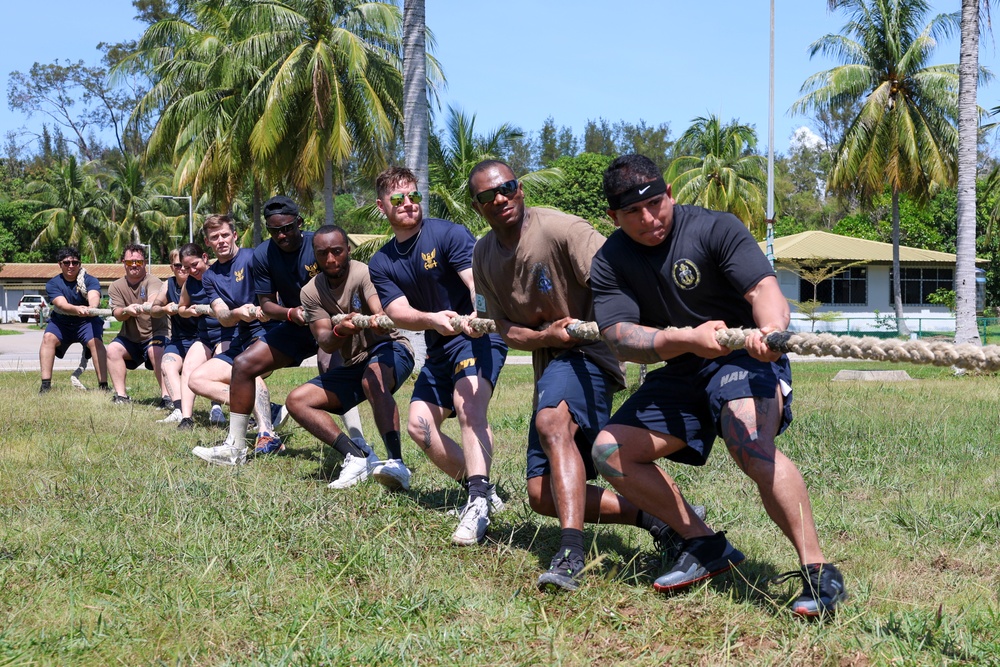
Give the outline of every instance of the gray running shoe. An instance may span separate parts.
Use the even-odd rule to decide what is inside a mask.
[[[794,614],[806,617],[815,617],[834,614],[838,606],[848,598],[842,574],[832,563],[804,565],[798,570],[785,573],[772,579],[770,583],[779,584],[790,578],[799,577],[805,581],[802,594],[792,602],[791,609]]]
[[[580,574],[584,567],[584,561],[581,555],[575,554],[568,549],[563,550],[552,559],[549,570],[540,575],[537,584],[540,591],[547,592],[557,592],[561,590],[575,591],[579,586]]]
[[[675,558],[679,555],[680,550],[683,546],[684,540],[667,524],[657,519],[656,524],[649,532],[653,538],[656,548],[665,555],[671,558]],[[696,514],[703,522],[706,517],[706,507],[701,505],[691,506]]]
[[[724,530],[712,536],[693,538],[685,541],[678,559],[668,571],[654,581],[654,589],[660,592],[669,592],[681,589],[703,580],[727,571],[744,560],[745,556],[727,541]]]

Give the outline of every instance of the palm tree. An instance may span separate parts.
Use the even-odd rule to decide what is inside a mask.
[[[157,194],[165,191],[166,179],[154,171],[152,177],[147,177],[139,158],[127,154],[112,163],[110,169],[104,174],[107,184],[100,199],[108,223],[109,249],[117,257],[128,243],[147,243],[151,249],[151,262],[158,258],[163,259],[173,245],[172,236],[184,237],[187,225],[186,216],[166,216],[158,207]]]
[[[836,151],[829,185],[836,191],[856,193],[865,203],[888,188],[892,196],[893,298],[898,330],[902,336],[910,333],[903,319],[899,256],[899,193],[906,192],[920,201],[928,199],[938,188],[952,184],[956,175],[958,66],[928,64],[938,37],[950,35],[958,26],[958,14],[941,14],[922,24],[930,8],[925,0],[831,0],[830,7],[847,11],[850,17],[841,34],[828,34],[810,45],[810,56],[820,53],[839,59],[845,64],[809,77],[801,89],[804,94],[792,107],[793,113],[861,102],[860,111],[851,123]]]
[[[957,220],[956,299],[956,342],[981,344],[976,319],[975,253],[976,247],[976,182],[979,109],[977,103],[977,84],[980,77],[978,64],[980,3],[988,13],[989,4],[986,0],[962,0],[961,21],[961,39],[959,69],[959,86]]]
[[[287,173],[296,187],[308,190],[322,179],[327,221],[332,223],[334,176],[350,158],[356,160],[364,173],[373,175],[385,165],[385,149],[402,123],[402,79],[399,66],[401,48],[402,18],[399,8],[392,4],[354,0],[288,0],[284,2],[266,1],[246,4],[234,17],[238,31],[246,36],[234,49],[235,56],[261,60],[267,64],[249,96],[260,99],[261,107],[249,138],[255,161],[268,165],[275,177]]]
[[[426,89],[425,4],[424,0],[404,0],[403,55],[403,81],[404,155],[405,165],[417,176],[417,188],[427,192],[428,184],[428,162],[429,118]],[[424,202],[423,207],[426,212],[427,206]]]
[[[45,226],[32,243],[32,250],[49,243],[59,243],[76,247],[95,261],[104,258],[105,239],[108,229],[107,220],[100,201],[101,195],[91,174],[92,164],[79,165],[75,156],[69,156],[65,162],[50,170],[46,179],[28,183],[27,192],[34,197],[28,201],[33,204],[45,207],[33,216],[33,222],[44,222]]]
[[[429,142],[430,212],[433,216],[447,219],[466,225],[477,237],[488,230],[488,226],[472,208],[467,186],[468,175],[474,165],[483,160],[499,158],[507,144],[513,139],[521,137],[520,131],[505,123],[482,137],[475,132],[475,115],[467,116],[458,109],[450,107],[443,138],[432,134]],[[563,174],[559,169],[548,168],[522,175],[518,178],[526,191],[530,192],[533,187],[558,183]]]
[[[676,149],[681,155],[672,161],[665,178],[672,184],[674,195],[679,203],[696,205],[734,214],[759,237],[762,231],[767,178],[764,158],[755,153],[757,138],[754,128],[736,121],[724,125],[716,115],[696,118],[678,141]]]

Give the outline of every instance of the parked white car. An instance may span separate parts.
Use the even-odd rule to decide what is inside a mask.
[[[48,314],[49,304],[43,295],[24,295],[19,302],[17,311],[19,319],[23,323],[27,323],[31,318],[40,323]]]

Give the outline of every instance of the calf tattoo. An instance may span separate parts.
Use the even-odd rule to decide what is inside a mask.
[[[431,446],[431,427],[429,422],[423,417],[419,417],[418,422],[422,437],[420,442],[417,443],[425,450],[428,450]]]
[[[600,474],[606,478],[622,478],[626,476],[624,473],[608,461],[610,457],[622,447],[617,443],[608,443],[610,444],[595,445],[592,451],[595,467]]]
[[[608,339],[608,343],[618,358],[637,363],[656,363],[662,361],[655,349],[655,336],[657,330],[647,327],[631,323],[620,323],[612,326],[612,332]]]

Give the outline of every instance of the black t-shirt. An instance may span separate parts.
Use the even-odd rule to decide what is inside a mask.
[[[697,326],[711,320],[722,320],[730,327],[755,327],[752,308],[743,296],[766,277],[775,275],[767,259],[746,227],[733,215],[691,206],[674,206],[672,231],[660,245],[649,247],[636,243],[620,230],[613,233],[594,258],[591,271],[591,284],[595,298],[595,316],[601,330],[617,323],[624,322],[659,328]]]

